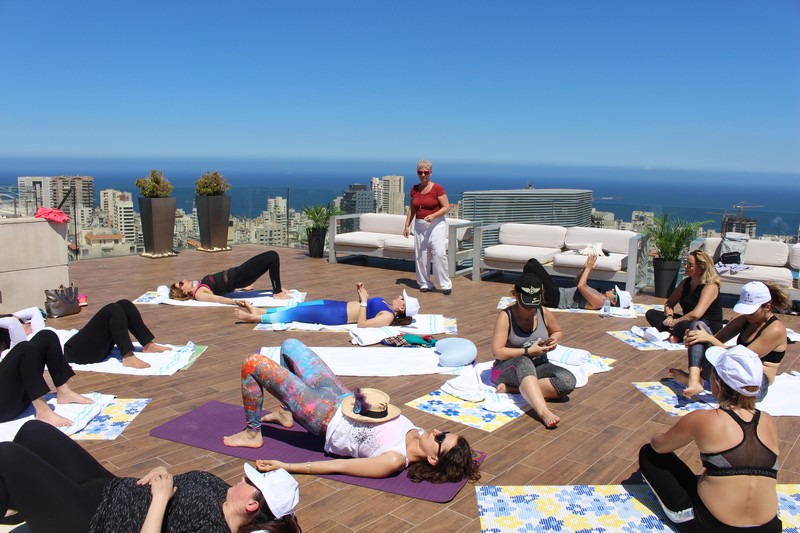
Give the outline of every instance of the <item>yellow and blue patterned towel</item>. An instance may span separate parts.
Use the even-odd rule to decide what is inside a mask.
[[[523,414],[521,409],[510,405],[506,411],[494,412],[483,409],[480,402],[472,402],[460,399],[441,390],[438,390],[405,404],[407,405],[437,416],[489,432],[499,428]]]
[[[641,351],[662,350],[667,350],[674,351],[685,350],[685,346],[681,343],[672,343],[668,341],[663,341],[659,343],[648,341],[641,337],[634,334],[629,330],[623,331],[608,331],[607,333],[633,347]]]
[[[640,304],[634,303],[632,306],[636,317],[644,317],[648,310],[653,309],[663,311],[664,306],[660,304]],[[581,309],[566,309],[550,308],[551,312],[568,313],[591,314],[601,314],[601,310]],[[506,296],[500,298],[496,309],[504,309],[515,303],[517,301],[512,297]]]
[[[683,396],[682,391],[685,386],[672,379],[667,379],[659,382],[635,382],[632,384],[671,416],[681,416],[689,412],[696,410],[706,410],[715,409],[718,405],[713,395],[708,390],[690,399]]]
[[[136,399],[125,399],[115,398],[80,431],[71,436],[76,440],[115,440],[133,420],[146,406],[150,402],[150,398]]]
[[[576,485],[572,486],[476,486],[476,492],[481,528],[484,533],[513,532],[647,532],[656,531],[669,532],[673,530],[651,490],[645,485]],[[784,531],[797,533],[800,526],[800,484],[778,485],[779,507],[779,516],[783,522]]]

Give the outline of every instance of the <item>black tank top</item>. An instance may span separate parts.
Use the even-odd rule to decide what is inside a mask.
[[[758,439],[757,428],[761,412],[756,410],[753,419],[749,422],[745,422],[732,410],[720,409],[734,419],[743,431],[743,439],[739,444],[725,451],[716,453],[701,453],[702,464],[706,469],[706,475],[713,476],[754,475],[776,478],[778,470],[778,456]]]
[[[785,356],[785,350],[783,351],[772,350],[772,351],[760,358],[764,362],[779,364]],[[764,323],[763,325],[748,342],[741,341],[738,343],[746,347],[747,347],[758,339],[761,333],[772,323],[777,320],[777,317],[773,316]],[[748,322],[740,333],[740,339],[745,328],[749,326]]]

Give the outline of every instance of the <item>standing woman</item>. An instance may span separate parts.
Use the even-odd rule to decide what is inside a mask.
[[[662,332],[671,331],[671,342],[683,342],[686,331],[700,328],[700,322],[704,323],[713,334],[721,330],[723,318],[719,279],[710,256],[702,250],[695,250],[688,255],[685,264],[685,272],[687,276],[671,293],[662,311],[652,309],[646,312],[647,322]],[[683,314],[676,314],[675,308],[679,303]]]
[[[403,235],[408,238],[412,221],[414,219],[414,234],[416,265],[416,277],[421,292],[429,292],[434,286],[431,276],[431,263],[433,266],[433,273],[438,280],[440,287],[446,296],[452,293],[452,283],[449,277],[446,250],[447,226],[445,217],[450,208],[448,199],[443,187],[431,181],[432,163],[428,160],[420,160],[417,164],[417,172],[420,183],[413,186],[410,195],[410,203]]]

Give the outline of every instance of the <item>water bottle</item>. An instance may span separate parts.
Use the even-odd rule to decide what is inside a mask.
[[[610,315],[611,311],[610,306],[610,300],[609,298],[605,298],[603,305],[601,314],[602,314],[603,319],[607,319]]]

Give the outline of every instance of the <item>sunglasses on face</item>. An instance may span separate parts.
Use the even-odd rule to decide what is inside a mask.
[[[426,175],[430,175],[431,173],[431,171],[427,170],[419,170],[418,169],[417,174],[421,176]]]
[[[438,444],[437,457],[441,455],[441,449],[446,437],[450,432],[448,431],[444,431],[434,436],[434,441]]]
[[[184,286],[188,284],[183,281],[179,281],[178,283],[178,287],[182,289]]]

